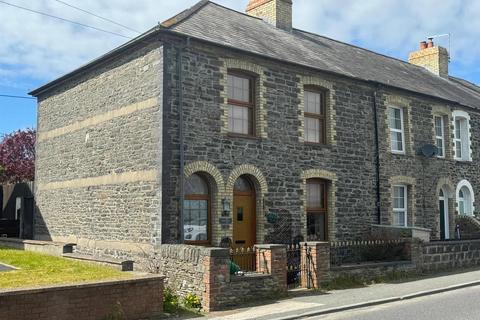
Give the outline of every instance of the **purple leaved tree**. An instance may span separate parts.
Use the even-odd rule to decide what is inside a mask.
[[[35,151],[36,131],[33,129],[17,130],[10,134],[5,135],[0,141],[0,183],[12,183],[28,181],[34,181],[34,175]]]

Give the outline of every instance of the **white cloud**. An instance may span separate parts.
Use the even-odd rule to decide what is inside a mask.
[[[480,28],[480,20],[476,15],[480,10],[480,1],[470,0],[362,0],[294,0],[294,23],[296,27],[344,41],[359,44],[370,49],[405,59],[410,51],[416,49],[419,41],[431,34],[452,32],[452,54],[459,73],[473,77],[480,77],[478,69],[480,53],[480,42],[476,41]],[[11,83],[26,77],[36,79],[39,83],[48,80],[69,71],[123,43],[125,39],[83,28],[0,4],[0,83]],[[170,0],[82,0],[64,0],[72,4],[119,22],[141,31],[145,31],[158,23],[195,4],[195,0],[174,1]],[[12,3],[131,36],[135,34],[119,27],[67,7],[53,0],[8,0]],[[244,9],[249,0],[219,0],[218,3],[240,11]]]

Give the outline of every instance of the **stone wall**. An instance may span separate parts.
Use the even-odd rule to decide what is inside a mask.
[[[163,277],[149,277],[127,280],[98,282],[90,284],[82,284],[55,286],[35,289],[24,289],[0,292],[0,319],[17,320],[25,319],[48,320],[54,319],[71,320],[77,319],[92,320],[101,320],[113,315],[122,311],[125,319],[148,319],[160,316],[163,312]]]
[[[156,256],[150,267],[152,271],[165,275],[166,286],[170,288],[181,298],[185,297],[188,293],[192,293],[201,298],[203,308],[207,311],[213,311],[241,305],[246,302],[277,298],[285,295],[287,288],[286,283],[287,279],[286,272],[286,250],[284,245],[265,245],[257,247],[257,272],[243,276],[230,275],[230,257],[228,249],[182,245],[163,245],[156,250]]]
[[[421,244],[420,243],[420,248],[417,252],[417,256],[413,257],[418,269],[424,272],[432,272],[450,270],[457,270],[463,268],[476,266],[480,265],[480,240],[467,240],[465,241],[453,241],[443,242],[443,241]]]
[[[152,245],[160,238],[161,204],[161,178],[160,173],[161,161],[163,57],[161,43],[153,41],[148,45],[141,44],[124,52],[119,56],[104,62],[45,92],[39,94],[36,172],[36,193],[37,209],[35,219],[35,239],[60,241],[77,244],[76,252],[117,256],[135,254],[139,255],[152,250]]]

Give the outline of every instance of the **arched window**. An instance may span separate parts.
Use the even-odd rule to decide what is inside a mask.
[[[459,183],[457,187],[457,200],[458,214],[461,215],[470,215],[470,216],[474,214],[474,197],[473,190],[471,185],[468,181],[464,180]]]
[[[184,218],[184,239],[186,242],[205,243],[209,243],[210,239],[210,192],[207,181],[200,174],[193,174],[185,180]]]
[[[326,241],[328,237],[327,234],[327,225],[328,221],[327,216],[327,184],[325,180],[319,179],[307,179],[306,193],[307,229],[307,236],[309,240],[318,241]]]

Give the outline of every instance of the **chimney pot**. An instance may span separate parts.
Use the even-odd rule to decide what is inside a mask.
[[[425,41],[421,41],[420,44],[420,49],[422,50],[427,48],[427,42]]]
[[[429,38],[428,41],[427,47],[430,48],[434,47],[434,45],[433,38]]]

